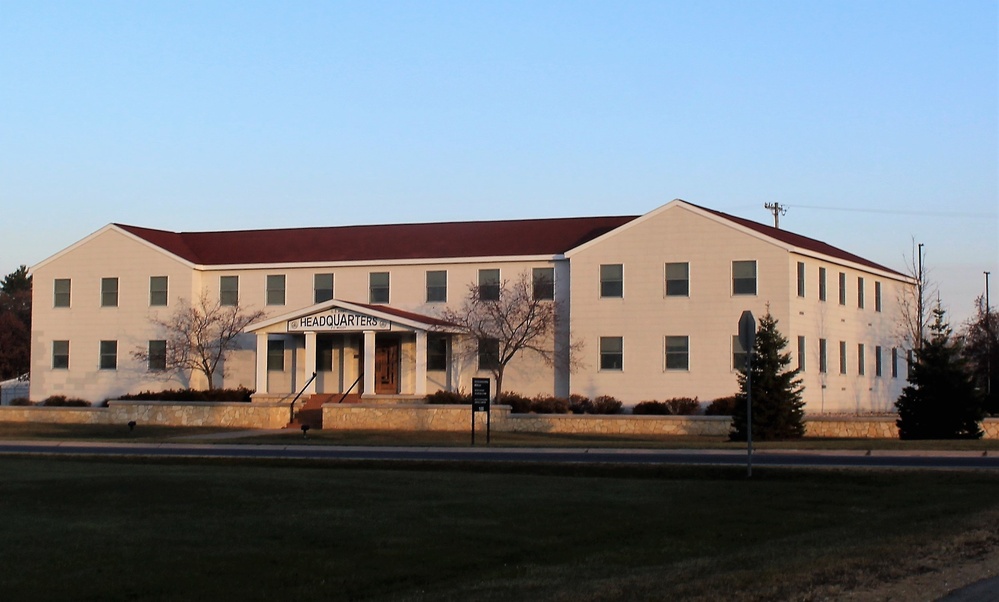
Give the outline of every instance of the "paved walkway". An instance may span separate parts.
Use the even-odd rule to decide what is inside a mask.
[[[956,590],[945,596],[937,600],[937,602],[994,602],[999,601],[999,576],[991,578],[985,579]]]

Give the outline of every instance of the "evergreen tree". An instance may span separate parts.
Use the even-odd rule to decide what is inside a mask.
[[[985,296],[979,296],[976,300],[976,315],[966,323],[963,333],[962,355],[968,362],[976,386],[983,396],[983,405],[986,412],[999,415],[999,313],[990,307],[986,307]]]
[[[30,366],[31,293],[32,281],[26,266],[22,265],[15,271],[5,276],[0,283],[0,381],[27,374]]]
[[[951,330],[945,319],[945,313],[938,302],[933,311],[934,320],[930,327],[930,337],[924,340],[922,348],[916,351],[915,360],[909,371],[908,385],[895,403],[899,416],[897,423],[900,439],[951,439],[956,438],[975,439],[983,436],[979,422],[984,416],[980,395],[974,384],[959,345],[951,341]]]
[[[800,438],[804,435],[802,388],[797,369],[788,371],[787,367],[791,362],[790,353],[783,352],[789,342],[777,329],[777,322],[768,311],[760,320],[752,353],[751,372],[752,414],[752,431],[754,440],[776,440]],[[745,367],[740,367],[738,376],[739,390],[736,396],[736,403],[732,418],[731,441],[747,440],[747,375]]]

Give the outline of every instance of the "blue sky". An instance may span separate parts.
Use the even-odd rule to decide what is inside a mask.
[[[0,273],[36,263],[112,221],[182,231],[275,227],[645,213],[676,198],[768,223],[764,202],[790,206],[780,225],[901,270],[915,240],[925,244],[926,263],[955,324],[968,315],[988,269],[999,281],[999,12],[996,1],[897,1],[481,2],[43,1],[0,0],[0,207]]]

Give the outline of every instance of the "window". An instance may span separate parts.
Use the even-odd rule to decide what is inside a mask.
[[[114,277],[110,278],[101,278],[101,307],[118,307],[118,278]]]
[[[447,271],[426,271],[426,302],[447,302]]]
[[[666,289],[666,296],[676,296],[689,297],[689,263],[683,262],[681,263],[667,263],[665,267]]]
[[[390,281],[388,272],[373,272],[369,274],[369,303],[388,303],[390,296]]]
[[[220,276],[220,304],[224,306],[234,306],[238,305],[238,300],[239,276]]]
[[[847,346],[845,341],[839,341],[839,373],[844,376],[847,372]]]
[[[877,377],[883,376],[882,353],[882,346],[875,346],[875,373]]]
[[[57,340],[53,342],[52,369],[69,369],[69,340]]]
[[[858,295],[857,300],[858,304],[858,308],[863,309],[865,306],[865,283],[863,277],[858,277]]]
[[[665,365],[667,370],[689,370],[689,336],[667,336],[665,340]]]
[[[827,296],[826,269],[820,266],[819,271],[819,283],[818,281],[819,289],[819,300],[823,302],[827,300]]]
[[[906,351],[906,378],[908,378],[911,373],[913,365],[913,352],[911,349]]]
[[[478,299],[485,301],[498,301],[500,297],[500,270],[496,269],[480,269],[478,272]]]
[[[71,279],[54,279],[54,299],[53,303],[54,307],[70,307],[71,301]]]
[[[623,264],[608,264],[600,266],[600,296],[603,298],[619,298],[623,297]]]
[[[499,366],[499,339],[485,339],[478,342],[478,361],[480,370],[492,370]]]
[[[532,275],[532,289],[534,300],[554,300],[554,268],[549,268],[534,268]]]
[[[882,312],[882,287],[880,281],[875,281],[875,312]]]
[[[446,371],[447,367],[447,338],[443,335],[434,335],[432,334],[427,336],[427,370],[432,371]]]
[[[866,367],[865,346],[863,343],[859,343],[857,349],[858,375],[864,376],[866,372]]]
[[[732,295],[757,295],[757,267],[755,259],[747,261],[732,261],[732,268],[733,282]]]
[[[839,304],[845,306],[846,304],[847,293],[846,288],[846,274],[840,271],[838,285],[839,283]]]
[[[804,336],[797,336],[797,369],[801,372],[805,372],[806,360],[806,341]]]
[[[600,337],[600,370],[612,370],[619,371],[623,369],[623,341],[622,337]]]
[[[734,335],[732,338],[732,347],[733,351],[732,360],[732,368],[737,371],[745,369],[748,356],[746,349],[742,345],[741,341],[738,335]]]
[[[166,370],[166,340],[150,340],[148,344],[148,371],[161,371]]]
[[[322,372],[331,372],[333,369],[333,365],[335,353],[337,347],[337,343],[333,338],[319,336],[316,340],[316,370]]]
[[[150,306],[166,306],[168,303],[168,277],[164,276],[154,276],[150,277],[149,302]]]
[[[321,273],[314,275],[314,303],[319,303],[334,299],[333,273]]]
[[[284,371],[285,353],[285,344],[283,340],[273,339],[267,341],[267,371]]]
[[[891,353],[891,374],[892,378],[897,378],[898,374],[898,352],[897,348],[892,348]]]
[[[804,262],[797,262],[797,293],[798,297],[804,298],[806,295],[805,268]]]
[[[827,339],[819,339],[819,372],[824,374],[828,372],[828,368],[827,363],[828,363],[827,352]]]
[[[100,343],[100,347],[99,368],[102,370],[116,370],[117,366],[117,341],[111,340],[110,341],[102,340]]]
[[[268,275],[266,278],[266,305],[284,305],[286,293],[286,275]]]

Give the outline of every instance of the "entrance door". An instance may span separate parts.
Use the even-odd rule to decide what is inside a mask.
[[[399,340],[377,340],[375,347],[375,394],[398,394],[399,390]]]

